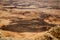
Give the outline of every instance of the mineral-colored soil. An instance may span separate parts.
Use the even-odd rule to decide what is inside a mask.
[[[60,25],[60,8],[59,10],[60,7],[56,5],[56,0],[55,2],[53,1],[54,2],[50,1],[48,2],[44,1],[46,2],[40,1],[38,0],[36,3],[36,0],[32,1],[31,2],[26,0],[26,1],[25,0],[23,1],[19,0],[21,1],[18,2],[15,0],[18,4],[15,5],[14,2],[11,4],[14,4],[13,7],[9,4],[5,4],[5,1],[0,3],[0,40],[6,40],[4,39],[9,40],[60,40],[60,29],[59,31]],[[24,3],[25,1],[26,3]],[[59,5],[59,2],[58,3]],[[9,6],[6,6],[7,5]]]

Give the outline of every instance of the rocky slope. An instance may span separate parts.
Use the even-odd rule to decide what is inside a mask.
[[[60,11],[59,7],[56,3],[56,1],[51,1],[45,2],[47,1],[42,1],[36,0],[38,1],[34,0],[30,0],[32,1],[26,0],[22,0],[24,1],[19,0],[19,2],[15,0],[14,2],[12,2],[13,6],[11,6],[11,5],[8,1],[9,4],[5,4],[8,2],[3,1],[4,2],[0,2],[4,4],[1,4],[0,9],[0,40],[60,40],[60,34],[59,31],[60,33],[59,27],[60,29]],[[15,1],[17,2],[14,4]]]
[[[27,11],[26,10],[24,11],[24,10],[17,11],[17,10],[11,10],[11,12],[8,11],[2,11],[1,9],[0,14],[1,16],[0,16],[0,32],[1,32],[2,36],[4,38],[4,37],[9,37],[7,38],[9,40],[9,38],[14,40],[15,39],[15,36],[17,38],[16,40],[19,39],[20,40],[21,39],[21,40],[26,40],[26,39],[29,40],[30,39],[30,40],[35,40],[35,37],[37,40],[40,40],[39,37],[42,36],[44,34],[44,36],[46,31],[50,30],[53,27],[57,26],[57,25],[60,25],[60,17],[56,15],[51,15],[51,14],[45,14],[45,12],[42,12],[42,11],[40,12],[40,11],[36,11],[34,10],[34,11]],[[36,36],[38,36],[36,37]],[[2,25],[2,26],[1,25]],[[11,38],[10,37],[11,37]],[[37,38],[38,37],[38,38]],[[45,40],[45,39],[44,40]]]

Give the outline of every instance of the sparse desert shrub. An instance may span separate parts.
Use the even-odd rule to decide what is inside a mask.
[[[37,40],[52,40],[54,39],[50,36],[46,34],[42,34],[44,35],[39,36],[36,38],[34,39]]]
[[[60,26],[55,26],[57,27],[53,27],[51,30],[47,31],[52,35],[58,39],[60,39]]]
[[[34,39],[37,40],[60,40],[60,26],[55,26],[57,27],[53,27],[48,31],[43,34],[44,35],[39,36],[36,38]]]

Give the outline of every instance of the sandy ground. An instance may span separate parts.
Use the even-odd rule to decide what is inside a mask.
[[[59,10],[49,9],[47,10],[47,9],[44,9],[44,10],[41,9],[41,10],[37,11],[34,10],[34,11],[31,11],[30,10],[28,11],[26,10],[24,11],[25,10],[17,11],[18,9],[15,9],[15,11],[13,10],[10,13],[9,11],[7,12],[7,11],[0,11],[1,16],[0,17],[1,22],[0,23],[1,23],[1,25],[0,26],[1,26],[1,29],[0,32],[2,34],[3,37],[14,37],[15,38],[16,37],[16,38],[21,38],[21,40],[23,40],[25,38],[26,39],[26,38],[31,40],[31,39],[34,39],[45,34],[47,30],[48,31],[50,27],[50,28],[54,26],[49,26],[49,24],[59,25],[60,24],[60,19],[58,18],[59,16],[58,14],[59,14],[60,11]],[[46,17],[46,18],[42,18],[45,22],[47,22],[48,24],[45,24],[45,25],[41,22],[41,17],[40,17],[42,15],[43,17],[44,15],[42,15],[43,13],[47,15],[53,15],[53,16],[51,16],[50,18],[49,17]],[[37,18],[40,18],[40,21],[34,20],[33,19],[37,19]],[[29,14],[24,14],[28,12]],[[57,13],[58,17],[56,16]],[[41,22],[40,24],[37,23]],[[56,14],[54,14],[55,12]],[[33,21],[31,21],[32,19]],[[34,23],[36,23],[35,25]],[[43,29],[45,29],[44,31]],[[50,14],[47,14],[50,13]],[[22,14],[22,13],[24,13]],[[19,19],[19,18],[21,18]],[[27,21],[25,22],[25,21]],[[9,26],[9,25],[11,25]],[[2,26],[4,26],[2,27]],[[51,11],[50,11],[51,10]],[[53,11],[52,10],[53,10]],[[52,11],[52,12],[51,12]],[[30,13],[29,12],[30,12]],[[53,15],[54,14],[54,15]],[[29,15],[29,16],[28,15]],[[55,16],[54,16],[55,15]],[[38,19],[39,20],[39,19]],[[41,23],[42,23],[42,24]],[[1,25],[2,25],[2,26]],[[8,26],[7,25],[8,25]],[[17,39],[16,40],[17,40]]]

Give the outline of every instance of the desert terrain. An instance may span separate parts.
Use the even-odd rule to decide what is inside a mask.
[[[50,0],[52,1],[46,0],[30,0],[32,1],[28,0],[22,0],[24,1],[20,0],[0,0],[0,40],[60,40],[60,1],[58,0]]]

